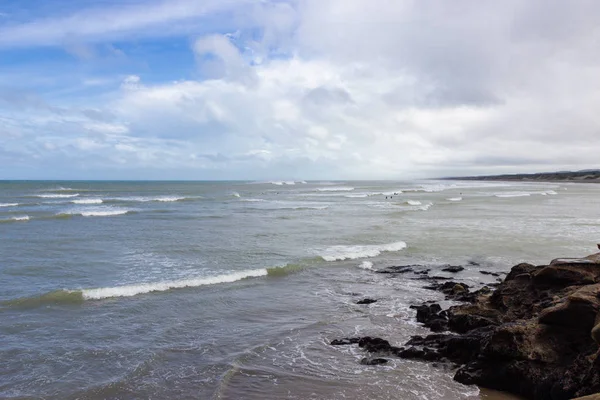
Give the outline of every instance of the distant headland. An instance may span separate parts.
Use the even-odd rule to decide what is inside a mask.
[[[444,177],[439,179],[448,180],[470,180],[493,181],[555,181],[578,182],[600,182],[600,169],[587,169],[589,170],[549,172],[524,174],[509,174],[497,175],[475,176],[453,177]]]

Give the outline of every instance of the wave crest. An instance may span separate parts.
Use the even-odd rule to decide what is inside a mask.
[[[328,261],[340,261],[342,260],[375,257],[381,254],[381,252],[393,252],[402,250],[408,246],[405,242],[400,241],[392,243],[380,245],[364,245],[342,246],[333,246],[328,248],[320,255],[323,260]]]

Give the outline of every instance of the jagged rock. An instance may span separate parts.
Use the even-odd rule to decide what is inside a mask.
[[[397,355],[401,357],[426,360],[448,360],[461,366],[454,377],[457,381],[510,392],[532,399],[568,400],[574,397],[600,392],[600,352],[598,348],[600,341],[600,253],[583,259],[555,259],[548,265],[519,264],[514,267],[494,292],[469,292],[464,294],[456,282],[433,283],[429,288],[441,291],[453,299],[467,298],[468,304],[452,307],[446,312],[448,329],[456,334],[435,334],[424,337],[413,337]],[[421,311],[419,317],[428,321],[443,312],[430,305]]]
[[[447,272],[456,273],[464,270],[465,268],[461,266],[449,266],[447,267],[442,269],[442,271]]]
[[[375,365],[379,365],[388,363],[388,360],[383,358],[363,358],[362,360],[361,358],[360,364],[364,365],[368,365],[370,366]]]
[[[347,345],[356,344],[359,342],[360,338],[345,338],[341,339],[335,339],[330,342],[330,345],[338,346],[341,345]]]
[[[367,298],[360,300],[355,303],[361,305],[367,304],[371,304],[377,302],[377,300],[368,298]]]
[[[500,275],[500,273],[493,272],[482,270],[479,271],[479,272],[484,275],[490,275],[495,277],[499,277]]]
[[[383,353],[391,353],[394,349],[394,347],[390,345],[389,341],[379,338],[373,338],[368,336],[366,337],[362,337],[358,342],[359,347],[364,349],[369,352],[374,353],[374,352]]]

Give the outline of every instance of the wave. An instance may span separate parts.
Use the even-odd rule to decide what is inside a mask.
[[[8,307],[15,307],[32,308],[52,304],[77,304],[82,303],[84,299],[81,291],[57,290],[37,296],[20,298],[12,300],[4,301],[1,304]]]
[[[532,194],[528,193],[507,193],[505,194],[495,194],[495,197],[501,198],[505,198],[524,197],[528,197]]]
[[[232,192],[231,195],[235,197],[239,198],[241,197],[239,193],[235,192]]]
[[[358,267],[362,269],[368,270],[372,270],[373,268],[373,263],[369,261],[363,261]]]
[[[284,266],[274,267],[267,268],[267,275],[271,277],[280,277],[285,276],[302,271],[307,267],[302,265],[296,264],[288,264]]]
[[[294,185],[297,183],[294,181],[272,181],[268,183],[279,186],[284,185]],[[299,182],[299,183],[303,183],[302,182]],[[307,182],[303,182],[304,183],[306,183]]]
[[[20,204],[18,203],[0,203],[0,207],[12,207],[17,206]]]
[[[244,202],[265,202],[268,200],[257,198],[244,198],[240,200]]]
[[[154,292],[161,292],[176,289],[235,282],[246,279],[268,276],[273,277],[282,277],[305,270],[306,266],[295,264],[288,264],[283,266],[241,271],[209,277],[193,278],[178,280],[98,288],[69,290],[65,289],[57,290],[37,296],[25,297],[1,302],[0,306],[32,308],[51,304],[79,304],[87,300],[97,300],[120,297],[127,297]]]
[[[463,198],[461,197],[451,197],[453,198],[448,198],[445,200],[457,202],[459,201],[462,201]]]
[[[86,217],[93,217],[112,216],[123,215],[134,211],[127,209],[123,209],[99,208],[97,209],[83,209],[71,210],[56,214],[56,218],[65,218],[70,217],[74,215],[80,215]]]
[[[179,280],[121,286],[81,290],[82,295],[84,300],[95,300],[116,297],[129,297],[145,293],[167,291],[173,289],[202,286],[225,283],[230,283],[249,278],[267,276],[269,271],[264,267],[263,269],[249,270],[242,271],[210,277],[195,278],[191,278]]]
[[[408,200],[405,202],[409,205],[414,206],[418,206],[423,204],[420,201],[416,200]]]
[[[44,194],[36,195],[36,197],[45,198],[71,198],[79,196],[79,193],[74,193],[76,194]]]
[[[315,190],[322,192],[327,192],[346,191],[353,191],[354,189],[354,187],[348,187],[340,186],[338,187],[332,187],[318,188]]]
[[[192,200],[192,197],[176,196],[170,195],[172,196],[141,196],[119,197],[111,198],[106,200],[112,201],[133,202],[172,202],[188,200]]]
[[[24,216],[17,216],[11,217],[7,219],[0,219],[0,223],[20,222],[29,221],[30,219],[30,217],[26,215]]]
[[[342,246],[333,246],[326,249],[320,256],[326,261],[339,261],[349,259],[357,259],[362,258],[375,257],[381,254],[381,252],[393,252],[402,250],[408,246],[405,242],[400,241],[392,243],[380,245],[364,245]]]
[[[357,194],[352,194],[346,195],[343,197],[350,198],[365,198],[369,196],[369,194],[363,193],[359,193]]]
[[[101,199],[78,199],[70,201],[75,204],[99,204],[103,203],[103,200]]]

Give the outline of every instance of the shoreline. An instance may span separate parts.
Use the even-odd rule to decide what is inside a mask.
[[[477,263],[466,266],[448,266],[443,271],[454,273],[453,278],[429,275],[429,270],[417,265],[388,267],[374,272],[394,275],[411,274],[429,284],[425,288],[444,293],[445,299],[457,304],[443,310],[438,302],[429,301],[410,306],[416,311],[416,320],[432,331],[428,336],[413,336],[402,346],[394,346],[386,339],[374,337],[353,337],[332,340],[332,346],[357,345],[366,353],[360,364],[376,366],[387,363],[389,357],[417,360],[429,363],[449,365],[455,369],[454,380],[467,385],[473,385],[498,391],[485,398],[502,397],[503,393],[529,399],[544,399],[567,400],[600,392],[600,292],[600,252],[586,257],[575,259],[556,259],[545,265],[519,264],[514,266],[506,276],[476,290],[460,281],[460,272],[468,268],[478,268]],[[494,275],[488,271],[480,270],[482,275]]]
[[[583,170],[585,171],[567,172],[530,173],[524,174],[512,174],[490,175],[473,176],[453,177],[448,177],[438,178],[441,180],[462,180],[485,181],[501,181],[524,182],[558,182],[581,183],[600,183],[600,170]]]

